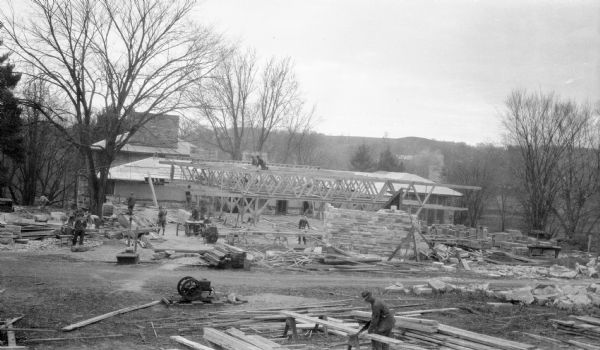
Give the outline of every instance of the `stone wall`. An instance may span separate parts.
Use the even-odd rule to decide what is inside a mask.
[[[171,115],[163,114],[153,116],[148,122],[135,133],[129,141],[130,144],[135,145],[170,148],[177,148],[178,137],[179,117],[176,115]],[[138,113],[131,117],[135,119],[141,117]]]
[[[357,251],[364,253],[375,254],[387,256],[394,251],[398,244],[403,243],[407,245],[410,238],[411,219],[409,214],[403,211],[388,209],[383,209],[376,212],[335,208],[330,205],[326,205],[324,213],[324,222],[327,240],[333,245],[345,249]]]

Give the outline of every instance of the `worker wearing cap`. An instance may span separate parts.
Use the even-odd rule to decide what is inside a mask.
[[[393,313],[384,303],[381,299],[373,297],[371,291],[364,291],[360,294],[364,301],[371,304],[372,313],[371,320],[357,333],[359,334],[366,330],[371,333],[389,337],[395,324],[395,321]],[[372,350],[389,350],[389,345],[372,340]]]

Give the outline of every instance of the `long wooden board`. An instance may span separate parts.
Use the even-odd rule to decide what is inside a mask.
[[[294,312],[283,310],[281,313],[292,318],[306,322],[318,324],[329,327],[348,334],[349,335],[353,335],[358,333],[359,329],[346,326],[342,324],[321,319],[314,317],[308,316]],[[361,337],[372,340],[392,345],[400,345],[406,349],[423,349],[423,348],[416,346],[411,345],[397,339],[383,336],[375,334],[363,333],[362,332]]]
[[[204,330],[204,339],[221,347],[228,350],[260,350],[262,349],[246,342],[226,334],[213,328],[205,327]]]
[[[183,345],[195,350],[215,350],[215,349],[187,339],[181,336],[172,336],[169,338],[176,342]]]
[[[395,327],[406,329],[416,330],[428,333],[437,333],[439,325],[437,321],[424,319],[414,318],[399,316],[394,316],[395,322],[396,320]],[[351,313],[352,316],[365,320],[370,319],[371,315],[369,312],[363,311],[353,310]]]
[[[227,330],[226,329],[226,333],[245,342],[256,346],[264,350],[288,350],[288,349],[279,344],[274,342],[270,340],[257,335],[247,335],[243,332],[235,328],[231,328]]]
[[[439,324],[439,331],[440,333],[483,344],[507,350],[520,350],[535,349],[534,345],[516,342],[500,338],[498,338],[461,329],[443,324]]]
[[[69,331],[80,328],[99,321],[121,314],[157,305],[163,303],[162,299],[157,301],[154,301],[146,304],[128,307],[117,310],[98,316],[82,321],[66,326],[61,329],[64,331]]]

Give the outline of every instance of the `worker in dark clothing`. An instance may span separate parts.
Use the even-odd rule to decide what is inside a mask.
[[[74,228],[72,241],[72,245],[75,246],[77,242],[77,238],[79,238],[79,245],[83,247],[84,241],[85,229],[87,225],[87,219],[84,215],[83,211],[78,211],[75,216],[73,227]]]
[[[364,291],[360,294],[364,301],[371,304],[372,313],[371,320],[357,333],[359,334],[366,330],[370,333],[389,337],[395,324],[394,315],[384,303],[380,299],[373,297],[371,291]],[[382,343],[372,340],[372,350],[389,350],[389,344]]]
[[[185,193],[186,203],[186,209],[190,209],[191,207],[191,202],[192,198],[191,191],[191,187],[189,184]]]
[[[258,166],[260,166],[261,170],[268,170],[268,166],[267,168],[265,161],[258,155],[256,156],[257,160]]]
[[[200,219],[200,212],[197,206],[195,204],[192,210],[191,216],[192,220],[197,221],[201,220]]]
[[[128,215],[133,215],[133,210],[136,203],[136,200],[132,191],[127,199]]]
[[[162,228],[163,231],[163,235],[165,235],[166,227],[166,221],[167,211],[161,206],[159,206],[158,215],[158,223],[159,229],[158,233],[160,234],[160,229]]]
[[[302,239],[304,245],[306,245],[306,232],[310,227],[310,225],[306,216],[304,215],[303,215],[299,222],[299,224],[298,229],[302,231],[299,233],[298,238],[298,244],[300,244]]]
[[[259,165],[257,160],[255,156],[253,154],[251,157],[251,165],[254,166],[258,167]]]

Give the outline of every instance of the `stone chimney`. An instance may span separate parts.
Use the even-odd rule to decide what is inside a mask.
[[[135,133],[129,141],[130,144],[135,145],[169,148],[177,148],[178,138],[179,116],[175,115],[161,114],[152,114],[150,120]],[[141,113],[135,113],[132,117],[134,120],[141,118]]]

